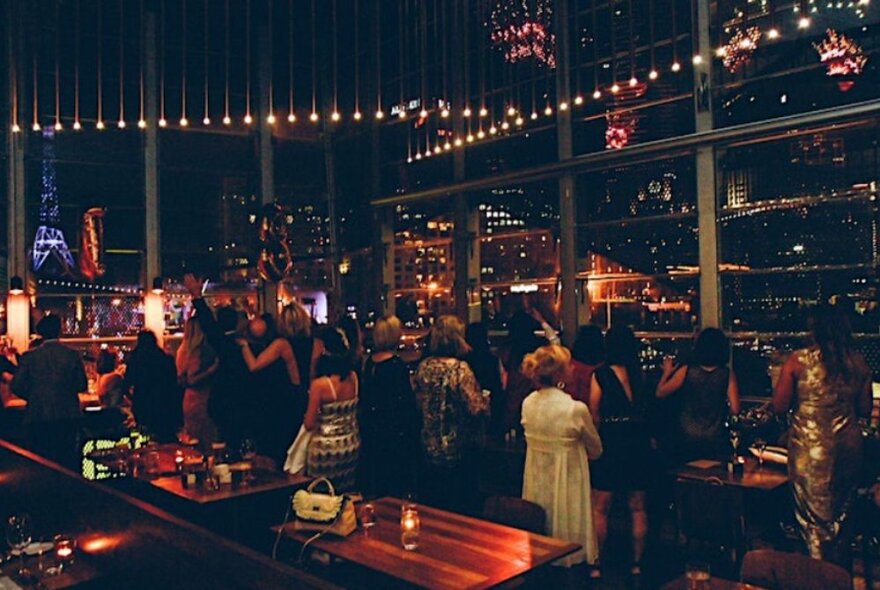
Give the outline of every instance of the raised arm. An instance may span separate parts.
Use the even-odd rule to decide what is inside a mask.
[[[584,403],[580,402],[575,404],[575,417],[580,423],[580,435],[585,447],[590,460],[594,460],[599,458],[603,451],[602,442],[589,409]]]
[[[729,373],[728,388],[727,392],[730,414],[735,415],[739,413],[741,409],[740,395],[737,378],[732,368]]]
[[[656,397],[660,398],[664,398],[679,390],[683,386],[687,373],[687,365],[676,365],[672,358],[666,357],[663,363],[663,371],[656,390]]]
[[[773,406],[776,413],[782,415],[789,411],[796,391],[797,381],[800,365],[795,354],[792,354],[785,363],[781,370],[779,379],[773,397]]]

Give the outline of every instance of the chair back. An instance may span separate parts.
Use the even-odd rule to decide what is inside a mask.
[[[500,496],[491,496],[485,500],[483,515],[485,519],[493,522],[539,534],[546,534],[546,513],[542,507],[534,503],[516,497]]]
[[[831,563],[810,558],[802,554],[787,553],[766,549],[749,551],[744,558],[741,573],[742,582],[773,590],[851,590],[853,586],[850,574],[840,566]]]
[[[694,480],[682,478],[675,482],[675,504],[676,508],[679,546],[690,556],[696,556],[711,561],[722,560],[732,565],[738,563],[745,546],[745,527],[742,494],[736,488],[711,480]]]

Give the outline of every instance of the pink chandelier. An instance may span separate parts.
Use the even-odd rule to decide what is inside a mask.
[[[552,12],[550,0],[537,0],[532,11],[525,0],[499,0],[492,9],[489,24],[491,42],[503,51],[506,62],[515,63],[530,58],[534,58],[551,69],[556,67],[555,47],[556,41],[555,34],[550,31]]]
[[[837,81],[841,91],[848,91],[856,83],[851,78],[862,73],[867,60],[860,45],[847,36],[832,29],[828,29],[826,38],[820,43],[814,45],[821,62],[827,65],[827,76],[844,78]]]

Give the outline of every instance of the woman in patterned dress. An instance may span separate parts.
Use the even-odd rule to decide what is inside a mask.
[[[856,350],[849,324],[845,316],[836,308],[822,304],[812,312],[810,324],[813,345],[792,354],[783,367],[773,399],[775,410],[782,415],[794,407],[790,431],[788,467],[794,493],[795,515],[811,557],[843,564],[846,560],[847,536],[844,532],[852,498],[858,483],[862,462],[862,441],[858,417],[870,417],[872,400],[871,387],[871,373],[862,355]]]
[[[309,476],[329,478],[337,491],[348,491],[354,487],[360,442],[357,413],[359,381],[352,367],[350,348],[344,333],[338,329],[328,329],[323,337],[324,353],[318,362],[316,370],[317,378],[312,382],[309,392],[309,401],[304,420],[305,429],[314,433],[309,444],[306,471]]]

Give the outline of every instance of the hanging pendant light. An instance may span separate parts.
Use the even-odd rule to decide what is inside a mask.
[[[55,104],[54,131],[60,131],[64,128],[61,122],[60,107],[60,38],[60,2],[56,0],[55,5],[55,29],[56,31],[54,49],[54,98]]]
[[[311,57],[312,65],[311,72],[312,108],[309,118],[312,123],[316,123],[319,119],[317,104],[317,15],[316,0],[312,0],[311,5]]]
[[[224,33],[225,31],[224,39],[224,115],[222,121],[224,125],[229,126],[232,122],[230,114],[230,11],[229,0],[225,0],[224,13]]]
[[[246,44],[245,54],[246,64],[245,72],[246,78],[246,105],[244,123],[250,125],[253,121],[251,110],[251,4],[250,0],[246,0],[245,34]]]
[[[203,38],[204,42],[203,55],[204,76],[203,89],[204,106],[202,123],[206,126],[211,124],[210,113],[209,59],[209,28],[208,5],[208,0],[203,0]]]
[[[179,123],[181,127],[187,127],[189,123],[187,116],[187,12],[186,8],[187,0],[181,0],[182,19],[181,20],[181,116]]]
[[[287,17],[288,25],[288,112],[287,119],[289,123],[295,123],[296,121],[294,98],[294,70],[293,61],[294,57],[293,34],[293,0],[288,0],[288,13]]]
[[[139,7],[139,99],[139,113],[138,126],[141,130],[146,128],[145,111],[145,81],[144,77],[145,45],[144,20],[144,0],[140,0]]]
[[[96,59],[97,105],[97,113],[96,128],[102,131],[105,127],[103,119],[102,80],[102,1],[97,0],[97,46]]]
[[[161,31],[160,38],[160,88],[159,96],[160,108],[160,117],[158,123],[159,127],[163,128],[167,126],[166,111],[165,105],[166,101],[166,82],[165,78],[166,70],[165,66],[166,62],[166,4],[165,0],[161,0],[160,5],[160,27]]]
[[[268,36],[267,41],[269,58],[268,87],[268,112],[266,122],[270,125],[274,125],[277,119],[275,115],[274,108],[274,54],[273,31],[274,27],[273,22],[273,4],[272,0],[268,0],[268,25],[267,30]]]
[[[125,99],[124,84],[124,6],[124,0],[120,0],[119,5],[119,74],[119,104],[117,126],[120,129],[124,129],[126,126],[124,110]]]

